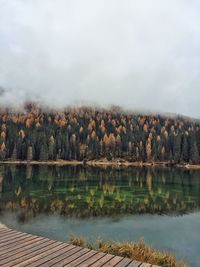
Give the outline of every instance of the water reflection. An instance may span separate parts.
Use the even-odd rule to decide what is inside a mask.
[[[18,218],[22,221],[28,220],[40,213],[58,213],[62,215],[73,217],[108,216],[123,214],[142,214],[146,213],[157,214],[167,214],[178,215],[188,213],[199,209],[200,205],[200,181],[199,176],[200,172],[195,170],[171,169],[150,169],[142,168],[114,169],[110,168],[106,169],[87,168],[81,167],[35,166],[27,165],[29,166],[0,165],[0,211],[17,211],[19,215]]]

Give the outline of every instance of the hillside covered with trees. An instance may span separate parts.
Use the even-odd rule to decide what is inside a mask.
[[[38,160],[42,161],[53,160],[76,160],[80,161],[107,158],[108,160],[121,159],[133,162],[169,161],[173,163],[189,163],[196,164],[200,163],[200,126],[197,121],[179,116],[146,115],[126,112],[116,108],[108,110],[83,107],[62,109],[62,111],[49,110],[30,103],[25,105],[23,112],[17,112],[10,109],[0,109],[0,160]]]

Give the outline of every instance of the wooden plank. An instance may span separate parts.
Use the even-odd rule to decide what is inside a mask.
[[[20,256],[18,255],[23,256],[22,253],[27,254],[30,252],[34,251],[43,247],[49,244],[47,240],[44,240],[42,239],[38,241],[36,239],[36,243],[37,243],[36,245],[33,238],[32,240],[28,240],[29,244],[28,242],[29,245],[25,244],[24,246],[23,242],[21,245],[20,243],[18,247],[15,251],[14,247],[10,248],[13,250],[11,251],[7,250],[9,251],[3,253],[1,258],[8,255],[10,256],[9,258],[10,260],[14,258]],[[51,243],[57,242],[55,241],[51,241]],[[39,242],[41,243],[38,243]],[[19,247],[20,246],[22,247]]]
[[[4,250],[4,253],[0,253],[1,257],[0,255],[0,260],[3,260],[4,263],[6,263],[10,261],[16,259],[14,258],[19,258],[19,256],[24,256],[22,255],[27,254],[32,251],[35,250],[39,249],[40,247],[44,242],[40,244],[38,244],[38,245],[34,247],[33,242],[33,240],[30,240],[30,244],[28,248],[27,249],[26,244],[21,248],[17,248],[19,249],[15,250],[14,247],[12,247],[12,251],[9,251],[5,252]],[[44,247],[45,245],[45,244],[43,245]]]
[[[5,251],[13,251],[13,249],[16,249],[20,247],[20,248],[24,246],[24,244],[30,240],[34,240],[40,238],[35,236],[31,236],[29,237],[25,237],[24,239],[18,240],[17,241],[17,245],[16,243],[12,243],[4,246],[0,248],[0,253],[5,253]],[[40,239],[42,238],[43,239],[41,236]]]
[[[110,254],[106,254],[106,255],[92,265],[92,267],[100,267],[104,265],[105,267],[106,265],[105,264],[113,258],[116,256]]]
[[[59,262],[54,265],[51,266],[61,267],[65,266],[65,265],[70,263],[74,260],[78,258],[87,253],[89,252],[87,251],[91,251],[89,249],[85,248],[80,248],[82,249],[76,252],[72,255]]]
[[[84,262],[81,263],[81,267],[83,267],[94,266],[91,264],[93,264],[99,260],[101,260],[99,259],[103,257],[107,254],[100,252],[96,254]]]
[[[17,233],[12,233],[5,236],[1,238],[0,239],[1,244],[13,239],[17,237],[26,235],[28,235],[24,233],[20,233],[16,232]]]
[[[37,260],[32,263],[29,263],[28,267],[34,267],[42,265],[43,266],[49,266],[49,265],[51,261],[52,260],[60,256],[63,256],[64,253],[74,248],[74,246],[66,244],[66,246],[61,249],[58,249],[60,250],[54,252],[54,253],[49,254]]]
[[[15,247],[12,247],[12,248],[11,252],[10,250],[6,250],[2,252],[0,252],[0,259],[7,259],[5,258],[10,257],[21,252],[26,251],[29,249],[39,245],[48,241],[43,238],[38,239],[40,238],[35,239],[37,238],[33,239],[34,237],[32,237],[32,239],[20,245]],[[36,242],[33,243],[33,241],[34,241],[36,240]]]
[[[83,250],[83,248],[74,246],[72,245],[69,246],[74,248],[64,252],[62,255],[58,256],[50,261],[51,262],[48,262],[44,264],[44,267],[47,266],[54,266],[54,265],[56,266],[62,262],[67,258],[68,258],[74,254],[80,251],[81,250]]]
[[[2,235],[3,236],[9,233],[22,233],[20,231],[12,230],[8,228],[5,228],[4,230],[0,232],[0,239]]]
[[[81,266],[82,262],[86,261],[88,259],[94,255],[98,253],[98,252],[93,250],[89,250],[88,252],[80,257],[79,257],[71,262],[71,263],[63,265],[67,267],[77,266]]]
[[[20,236],[22,237],[18,237],[20,238],[18,239],[9,240],[8,242],[1,244],[0,249],[0,251],[5,249],[7,246],[7,248],[17,244],[17,242],[20,242],[26,239],[28,237],[26,236]]]
[[[113,267],[114,266],[123,260],[123,257],[115,256],[113,257],[115,258],[113,258],[105,264],[103,266]]]
[[[8,232],[19,232],[21,231],[17,231],[9,228],[0,228],[0,236],[5,233]]]
[[[16,237],[21,236],[25,236],[23,235],[29,236],[29,234],[17,232],[13,232],[13,231],[9,233],[8,233],[1,237],[0,235],[0,241],[1,243],[5,243],[5,242],[10,240]]]
[[[0,235],[0,241],[6,238],[7,237],[12,236],[14,234],[13,231],[11,231],[1,234]]]
[[[12,231],[8,232],[5,233],[1,234],[0,235],[0,240],[2,240],[2,241],[7,237],[12,236],[18,232],[15,232],[15,233]],[[18,234],[19,234],[20,233],[18,233]]]
[[[10,244],[6,246],[1,248],[0,251],[0,257],[9,253],[9,255],[14,254],[12,253],[17,253],[18,250],[24,249],[25,246],[26,248],[27,242],[32,242],[30,243],[31,245],[36,238],[37,237],[34,237],[30,238],[32,237],[28,238],[27,238],[23,240],[17,242],[13,244]]]
[[[0,231],[0,236],[4,235],[4,234],[9,232],[13,232],[14,231],[8,228],[1,228]]]
[[[11,234],[2,238],[3,239],[0,239],[1,244],[3,244],[7,243],[7,242],[20,237],[23,236],[30,236],[28,234],[24,233],[15,233]]]
[[[123,260],[118,263],[115,267],[126,267],[130,262],[131,264],[132,260],[128,258],[123,258]]]
[[[0,232],[4,231],[4,230],[8,229],[10,228],[8,228],[4,226],[1,226],[0,224]],[[10,230],[11,230],[12,229],[10,229]]]
[[[4,264],[6,263],[7,265],[5,266],[11,266],[17,264],[33,257],[36,255],[38,255],[43,252],[45,252],[49,249],[53,247],[58,246],[57,242],[55,241],[48,242],[50,243],[44,243],[40,245],[35,248],[31,248],[30,250],[26,252],[26,251],[21,253],[17,253],[13,256],[0,262],[2,265],[2,263]]]
[[[52,253],[61,249],[66,245],[64,244],[59,244],[56,242],[54,242],[54,243],[39,250],[35,251],[34,252],[29,254],[25,256],[19,261],[15,262],[14,266],[17,267],[29,266],[32,262],[34,262],[39,259],[46,256],[47,255]],[[10,267],[9,265],[6,267]]]
[[[132,261],[127,267],[140,267],[141,266],[141,262],[136,261]]]
[[[147,263],[143,263],[139,266],[142,267],[151,267],[151,264]]]
[[[9,245],[13,245],[11,244],[17,245],[17,241],[18,242],[21,240],[23,240],[27,238],[27,235],[22,235],[24,236],[21,236],[17,238],[16,237],[8,241],[3,243],[2,245],[1,243],[1,248],[7,247]],[[29,238],[29,235],[28,236]]]

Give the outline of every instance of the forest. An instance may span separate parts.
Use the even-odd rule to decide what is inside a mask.
[[[128,112],[116,107],[107,109],[88,107],[69,107],[62,110],[55,110],[31,103],[26,103],[22,111],[17,111],[10,108],[0,108],[0,160],[45,161],[65,160],[70,161],[82,161],[104,159],[110,160],[121,159],[132,162],[159,162],[168,161],[175,164],[180,163],[200,164],[200,126],[199,121],[182,116],[166,115],[140,114]]]

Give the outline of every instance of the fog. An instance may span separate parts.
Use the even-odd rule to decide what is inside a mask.
[[[200,2],[196,0],[170,0],[166,1],[156,0],[125,0],[103,0],[99,1],[91,0],[0,0],[0,105],[20,105],[25,101],[40,101],[53,107],[60,107],[77,104],[108,105],[118,105],[129,109],[179,113],[200,118],[200,93],[199,89],[200,81]]]

